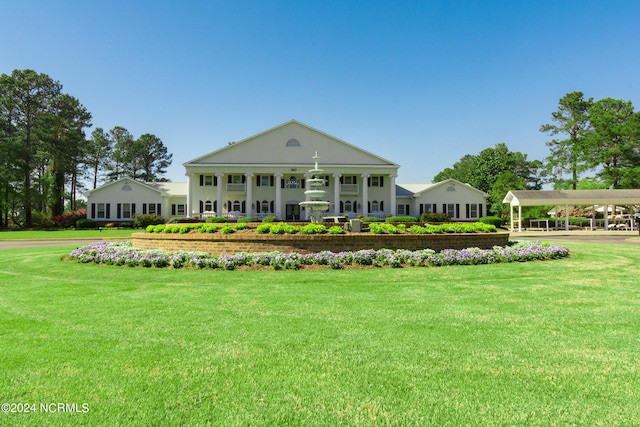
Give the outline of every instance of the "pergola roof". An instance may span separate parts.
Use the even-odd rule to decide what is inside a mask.
[[[503,200],[503,203],[508,203],[512,206],[542,206],[553,205],[557,206],[562,205],[589,205],[593,204],[606,205],[640,205],[640,189],[617,189],[613,190],[515,190],[509,191]]]

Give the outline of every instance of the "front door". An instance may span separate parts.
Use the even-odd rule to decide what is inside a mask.
[[[286,204],[286,220],[297,221],[301,219],[300,216],[300,206],[297,204]]]

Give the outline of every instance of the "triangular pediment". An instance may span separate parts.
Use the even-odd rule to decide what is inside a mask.
[[[398,165],[346,142],[296,121],[293,120],[240,141],[228,145],[220,149],[185,163],[184,167],[203,165],[265,165],[302,166],[309,165],[313,156],[317,152],[321,159],[322,166],[342,165],[357,166],[377,166],[398,167]]]

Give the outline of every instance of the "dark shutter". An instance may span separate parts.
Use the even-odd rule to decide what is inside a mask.
[[[246,210],[246,201],[242,201],[241,206],[241,213],[245,213],[245,215],[247,211]]]
[[[246,177],[247,176],[243,175],[242,174],[241,181],[243,184],[246,183]]]
[[[384,212],[384,203],[382,200],[380,203],[380,211]]]
[[[385,177],[381,176],[379,178],[380,187],[384,187],[384,178]]]
[[[147,204],[145,203],[144,202],[142,206],[143,210],[142,213],[145,214],[147,213]]]
[[[371,202],[368,202],[368,206],[367,204],[368,207],[367,212],[370,213],[371,211]]]
[[[171,206],[171,215],[174,216],[176,215],[176,206],[177,205],[173,204]]]
[[[132,203],[131,208],[132,215],[135,215],[136,211],[136,207],[135,203]]]
[[[432,213],[437,213],[437,206],[434,202],[434,204],[432,204]]]
[[[105,218],[110,218],[110,203],[107,203],[106,206],[106,214]]]
[[[456,204],[455,206],[456,218],[460,218],[460,204]]]
[[[218,177],[214,175],[213,180],[213,182],[214,186],[218,186]]]
[[[478,206],[478,211],[479,217],[482,217],[483,215],[483,206],[484,205],[480,204]]]
[[[467,203],[466,206],[466,218],[469,218],[470,216],[470,204]]]
[[[204,177],[201,173],[201,175],[199,175],[199,185],[202,186],[204,185]]]
[[[342,201],[340,201],[340,213],[343,213],[344,211],[344,202]]]
[[[301,182],[301,186],[302,188],[306,188],[306,183],[305,179],[302,179]]]
[[[228,175],[228,181],[227,181],[229,184],[232,183],[232,176],[230,175]]]
[[[96,213],[95,215],[96,209],[96,205],[95,203],[91,203],[91,207],[90,218],[96,218]]]
[[[228,212],[231,212],[232,210],[232,202],[229,200],[227,203],[227,208]]]
[[[371,179],[369,176],[367,179],[367,187],[371,187]]]
[[[424,212],[424,204],[421,203],[419,206],[419,212],[421,216]]]
[[[273,188],[274,184],[274,176],[272,176],[274,175],[270,176],[270,186],[272,186]]]
[[[118,203],[117,206],[116,218],[119,219],[121,218],[121,203]]]
[[[274,201],[271,201],[270,204],[270,211],[273,213],[275,213],[274,205]]]
[[[261,213],[261,204],[259,200],[257,200],[256,203],[256,213]]]
[[[202,200],[200,200],[199,203],[199,213],[203,213],[204,209],[204,204]]]
[[[160,216],[162,215],[161,210],[161,204],[159,203],[158,202],[156,210],[156,214]]]
[[[445,214],[449,213],[448,212],[447,208],[447,204],[443,204],[443,211],[441,211]]]
[[[340,176],[339,180],[341,185],[342,183],[343,185],[343,176]]]
[[[357,184],[357,176],[354,175],[353,178],[353,184]]]
[[[257,175],[256,180],[256,186],[258,186],[258,188],[261,184],[260,179],[260,175]]]
[[[220,216],[220,213],[218,212],[217,205],[217,201],[216,199],[213,203],[213,207],[214,213],[215,211],[217,215]]]
[[[282,178],[280,178],[280,185],[281,189],[284,189],[285,187],[284,183],[284,179]]]

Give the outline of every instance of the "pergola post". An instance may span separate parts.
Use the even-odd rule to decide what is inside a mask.
[[[569,231],[569,210],[568,205],[565,205],[565,230],[568,231]]]

